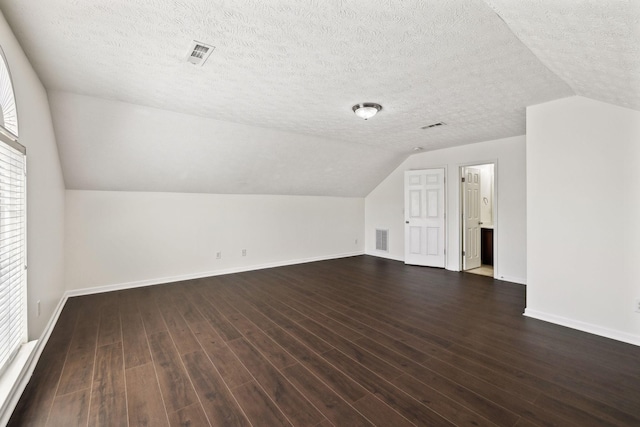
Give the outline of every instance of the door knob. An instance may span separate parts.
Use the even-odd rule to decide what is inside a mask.
[[[407,224],[410,222],[408,220],[404,222]]]

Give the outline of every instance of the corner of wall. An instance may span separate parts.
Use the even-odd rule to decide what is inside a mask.
[[[640,215],[640,200],[637,196],[637,184],[640,180],[640,112],[580,96],[576,96],[527,107],[527,264],[529,271],[526,315],[598,335],[636,344],[640,335],[640,315],[634,312],[633,300],[640,298],[640,291],[637,286],[637,261],[640,257],[640,240],[628,238],[640,234],[637,219]]]
[[[63,272],[64,204],[64,184],[46,91],[5,19],[0,15],[0,37],[11,73],[16,97],[20,143],[27,148],[27,197],[28,215],[27,222],[28,292],[27,296],[29,331],[30,338],[35,339],[41,335],[45,328],[47,321],[53,313],[64,291]],[[41,302],[41,315],[37,316],[36,301]]]

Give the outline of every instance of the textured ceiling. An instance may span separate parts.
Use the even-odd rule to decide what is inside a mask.
[[[576,50],[565,59],[556,43],[554,22],[534,22],[540,2],[491,1],[491,7],[481,0],[452,1],[278,0],[193,1],[165,0],[74,0],[22,1],[0,0],[0,7],[46,87],[51,91],[81,94],[285,132],[298,141],[327,140],[336,150],[333,157],[317,156],[312,143],[286,146],[288,162],[281,162],[282,182],[299,180],[298,166],[313,159],[312,171],[328,170],[343,155],[336,147],[359,154],[353,162],[344,160],[344,167],[353,173],[338,191],[328,183],[320,188],[302,187],[295,190],[299,194],[366,195],[379,181],[380,171],[396,165],[418,145],[428,150],[524,134],[526,106],[572,95],[583,89],[570,75],[559,77],[544,52],[568,62],[593,48],[593,40],[628,47],[627,34],[612,31],[602,38],[590,27],[606,28],[607,13],[590,18],[595,6],[583,11],[581,3],[571,2],[575,18],[570,22],[584,33],[570,44]],[[104,147],[88,134],[76,131],[77,116],[53,115],[67,185],[74,188],[94,188],[97,182],[109,182],[113,189],[134,189],[106,167],[89,170],[81,164],[83,157],[95,157]],[[256,175],[265,176],[271,172],[268,156],[262,159],[248,149],[248,137],[242,133],[215,140],[220,153],[226,153],[229,168],[243,168],[240,162],[250,160]],[[186,50],[194,39],[217,47],[202,68],[185,62]],[[377,102],[383,105],[382,113],[367,122],[357,119],[350,108],[358,102]],[[293,193],[289,186],[274,184],[269,191],[253,184],[242,186],[228,181],[224,192],[258,192]],[[593,80],[596,93],[608,80],[606,73],[616,66],[610,64]],[[534,44],[525,36],[538,24],[544,37]],[[180,156],[186,170],[199,162],[197,151],[190,157]],[[216,185],[189,185],[165,191],[196,191]],[[419,127],[442,120],[448,125],[423,131]],[[581,72],[585,79],[601,72],[595,66]],[[194,171],[194,181],[212,179],[206,173]],[[158,176],[151,174],[144,186],[151,187]],[[625,75],[630,67],[622,67],[614,76]],[[504,9],[506,24],[494,11]],[[532,15],[522,16],[517,9],[522,3],[524,12]],[[128,121],[126,129],[134,129],[136,124]],[[562,10],[549,2],[550,11]],[[182,139],[193,138],[187,131]]]
[[[523,43],[552,71],[570,85],[577,94],[625,107],[640,110],[640,0],[583,0],[579,1],[537,0],[516,1],[510,0],[485,0],[500,15]]]
[[[407,156],[360,144],[354,144],[222,121],[131,104],[50,90],[49,97],[57,139],[64,142],[59,144],[59,151],[68,189],[258,194],[322,195],[361,197],[387,176]]]

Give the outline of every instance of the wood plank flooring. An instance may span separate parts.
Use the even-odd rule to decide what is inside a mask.
[[[481,276],[417,267],[372,257],[361,256],[86,296],[69,299],[10,422],[11,426],[403,426],[640,426],[640,348],[524,317],[525,287]]]

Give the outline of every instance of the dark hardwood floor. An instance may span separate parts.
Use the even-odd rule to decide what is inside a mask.
[[[170,425],[197,426],[359,426],[368,425],[391,426],[640,426],[640,348],[524,317],[525,287],[481,276],[404,265],[394,261],[362,256],[73,298],[68,301],[9,425],[13,426],[159,426]]]

